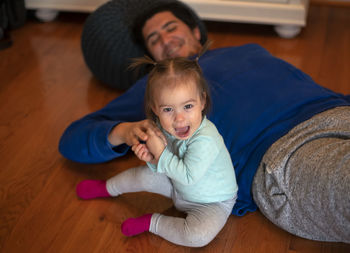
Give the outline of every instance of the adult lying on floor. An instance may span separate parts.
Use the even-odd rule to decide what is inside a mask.
[[[208,117],[217,127],[224,139],[234,165],[239,188],[237,201],[232,211],[233,215],[243,215],[248,211],[254,211],[258,208],[270,220],[278,226],[298,236],[315,240],[327,241],[350,242],[350,96],[336,93],[317,84],[307,75],[284,61],[273,56],[260,46],[252,44],[242,46],[225,48],[208,51],[199,59],[199,63],[208,82],[212,98],[212,107]],[[141,141],[147,141],[146,129],[155,127],[150,121],[146,120],[143,107],[146,76],[138,81],[127,91],[100,110],[90,114],[72,123],[65,131],[60,141],[59,150],[66,158],[83,163],[102,163],[125,155],[131,146]],[[136,34],[142,35],[144,44],[152,57],[156,60],[172,57],[193,57],[201,50],[201,33],[195,21],[191,19],[183,5],[159,1],[159,6],[136,21]]]

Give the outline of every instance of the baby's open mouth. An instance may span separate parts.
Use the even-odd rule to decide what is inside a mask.
[[[187,127],[175,128],[176,135],[182,138],[187,137],[189,133],[190,128],[189,126],[185,126]]]

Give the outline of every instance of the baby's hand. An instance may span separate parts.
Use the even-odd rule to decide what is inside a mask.
[[[143,144],[139,143],[141,144],[136,144],[132,146],[132,149],[137,157],[141,160],[145,161],[146,162],[152,162],[154,158],[154,157],[150,152],[146,145],[147,144]]]
[[[156,163],[158,162],[160,156],[164,150],[167,144],[166,141],[165,137],[161,133],[161,137],[158,132],[153,131],[152,129],[148,129],[147,132],[148,138],[146,142],[147,147],[149,151],[153,156]]]

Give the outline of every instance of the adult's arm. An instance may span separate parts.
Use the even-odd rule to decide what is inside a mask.
[[[134,131],[135,127],[139,127],[146,121],[138,122],[145,119],[144,111],[143,107],[145,83],[145,77],[139,81],[125,93],[112,101],[103,108],[76,121],[67,127],[60,140],[59,146],[59,150],[64,157],[77,162],[88,163],[98,163],[108,161],[123,155],[128,151],[131,140],[131,136],[130,132]]]

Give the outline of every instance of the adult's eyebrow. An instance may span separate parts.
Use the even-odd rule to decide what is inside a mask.
[[[170,25],[174,23],[178,23],[177,22],[176,20],[172,20],[164,24],[161,28],[161,30],[164,30],[165,29]],[[147,36],[145,41],[146,41],[147,44],[149,40],[150,39],[157,34],[158,34],[158,31],[155,31],[151,33]]]

